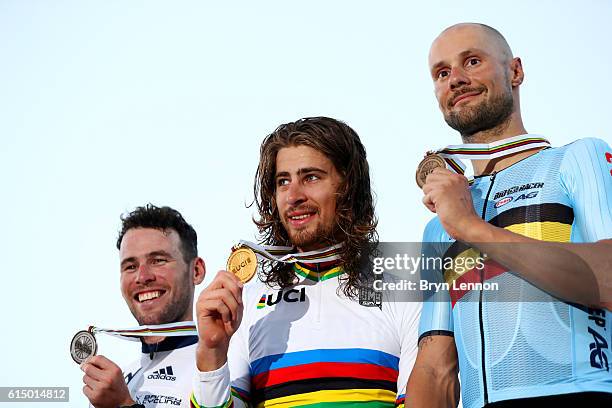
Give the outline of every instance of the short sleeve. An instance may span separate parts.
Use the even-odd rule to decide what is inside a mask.
[[[450,296],[448,290],[438,290],[441,284],[445,283],[444,278],[443,271],[436,267],[437,262],[422,262],[419,272],[419,284],[422,288],[423,304],[419,327],[419,340],[424,337],[431,335],[442,335],[453,336],[452,306]],[[437,218],[434,218],[426,227],[423,236],[423,241],[422,254],[425,260],[435,258],[441,258],[443,255],[441,248],[440,237],[442,228]]]
[[[567,151],[563,158],[560,168],[560,177],[562,185],[570,201],[574,211],[573,242],[593,242],[603,239],[612,238],[612,150],[608,144],[602,140],[593,138],[585,138],[577,141],[567,146]]]

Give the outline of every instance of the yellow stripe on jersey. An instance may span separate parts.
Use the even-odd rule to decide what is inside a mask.
[[[446,265],[443,265],[444,269],[444,278],[445,282],[450,283],[454,281],[465,273],[471,270],[478,265],[479,258],[481,258],[480,251],[473,248],[469,248],[454,257],[452,262],[448,262],[451,268],[446,268]]]
[[[543,241],[556,242],[568,242],[570,239],[572,225],[567,223],[548,221],[543,222],[534,222],[514,224],[503,228],[513,232],[531,238]],[[480,256],[480,252],[472,248],[468,248],[454,257],[452,264],[452,268],[447,268],[443,265],[445,282],[451,283],[470,270],[469,265],[475,266]]]
[[[509,231],[538,240],[557,242],[567,242],[570,240],[571,230],[571,224],[569,224],[558,222],[547,221],[545,222],[535,222],[516,224],[505,227]]]
[[[296,272],[304,277],[317,281],[322,281],[338,275],[342,273],[343,271],[342,267],[335,267],[329,270],[320,272],[320,273],[310,270],[297,263],[293,264]]]
[[[267,400],[257,405],[259,407],[271,407],[280,408],[301,406],[319,403],[338,402],[370,402],[377,401],[394,406],[396,397],[396,393],[391,391],[378,389],[348,389],[344,390],[324,390],[288,396]]]

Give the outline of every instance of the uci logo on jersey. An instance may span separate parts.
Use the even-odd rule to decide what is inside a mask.
[[[495,203],[494,207],[497,208],[501,207],[513,201],[516,202],[521,200],[530,199],[535,197],[538,195],[539,191],[535,191],[526,194],[522,194],[515,198],[511,196],[507,196],[499,200]]]
[[[305,287],[298,290],[297,289],[281,290],[275,293],[269,294],[263,294],[259,301],[257,305],[257,309],[261,309],[266,306],[272,306],[281,302],[282,301],[289,303],[304,302],[306,299]]]

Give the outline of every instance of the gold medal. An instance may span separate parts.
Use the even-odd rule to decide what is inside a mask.
[[[257,269],[257,257],[253,250],[245,247],[241,247],[234,250],[230,255],[227,261],[227,270],[236,275],[242,283],[246,283],[253,277]]]
[[[422,188],[428,175],[436,168],[439,167],[446,168],[446,163],[443,157],[437,154],[432,154],[427,155],[419,164],[416,173],[416,181],[419,188]]]

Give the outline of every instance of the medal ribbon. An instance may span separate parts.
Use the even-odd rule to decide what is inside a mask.
[[[274,261],[288,263],[304,262],[307,263],[320,263],[332,261],[340,259],[339,253],[343,243],[337,244],[333,246],[318,250],[296,253],[294,247],[261,245],[248,241],[240,240],[236,248],[243,246],[251,249],[259,257]]]
[[[471,144],[451,145],[433,152],[441,156],[446,162],[448,168],[462,175],[465,171],[465,166],[460,159],[483,160],[489,160],[540,147],[550,147],[550,143],[544,137],[537,135],[532,135],[526,134],[504,139],[488,144]]]
[[[107,329],[90,326],[89,330],[92,334],[101,333],[131,341],[139,341],[141,337],[153,336],[170,337],[198,335],[197,329],[194,321],[182,321],[172,323],[157,325],[151,325],[139,326],[134,328],[120,329]]]

